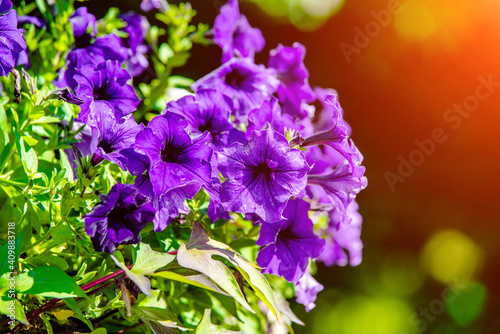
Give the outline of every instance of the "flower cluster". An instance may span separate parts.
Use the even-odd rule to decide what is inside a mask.
[[[142,71],[147,62],[142,58],[147,49],[144,43],[144,23],[140,16],[128,13],[122,17],[128,25],[125,29],[129,37],[124,41],[114,35],[95,37],[96,19],[82,6],[71,18],[75,40],[75,47],[69,54],[57,81],[58,86],[67,85],[83,103],[77,119],[91,128],[92,135],[85,151],[92,156],[93,165],[107,159],[136,176],[135,192],[120,192],[120,201],[137,203],[149,198],[151,205],[144,216],[138,204],[127,207],[133,217],[142,217],[134,224],[131,219],[123,224],[116,223],[116,209],[110,209],[116,194],[110,193],[107,200],[86,217],[86,228],[97,250],[113,251],[118,244],[137,242],[137,235],[146,217],[152,217],[156,231],[160,231],[180,215],[190,213],[186,202],[202,189],[210,196],[208,215],[212,222],[230,218],[230,213],[244,213],[262,227],[257,244],[263,246],[256,261],[268,273],[279,275],[296,284],[298,301],[312,307],[316,292],[322,289],[307,272],[310,259],[318,259],[328,265],[348,263],[343,248],[349,251],[351,265],[358,265],[361,256],[360,221],[354,197],[366,184],[361,155],[349,137],[350,127],[346,124],[335,92],[319,88],[313,90],[308,82],[308,72],[304,64],[305,47],[298,43],[288,47],[280,45],[271,51],[267,66],[254,63],[254,55],[263,49],[264,41],[260,30],[250,27],[246,17],[240,14],[237,1],[230,0],[222,9],[214,24],[214,40],[222,49],[222,65],[191,85],[194,94],[169,102],[163,113],[153,118],[146,127],[136,123],[131,115],[140,102],[128,80]],[[327,227],[314,229],[313,219],[319,212],[330,219]],[[105,211],[107,207],[108,220],[91,218]],[[315,100],[323,109],[315,109]]]
[[[322,286],[309,274],[309,262],[316,259],[328,265],[358,265],[361,260],[361,216],[357,213],[356,194],[366,186],[362,156],[350,138],[351,129],[345,121],[336,91],[309,86],[309,74],[304,63],[306,48],[298,43],[288,46],[279,45],[271,51],[267,65],[255,63],[254,55],[264,48],[264,39],[259,29],[251,27],[246,17],[241,14],[236,0],[230,0],[221,9],[212,29],[213,40],[222,50],[222,65],[192,84],[186,96],[168,102],[163,112],[143,123],[137,123],[133,114],[142,102],[131,82],[149,66],[147,54],[151,47],[146,42],[149,25],[145,17],[129,12],[120,16],[124,24],[120,34],[97,34],[97,19],[84,7],[78,8],[69,19],[73,32],[74,42],[54,83],[64,94],[64,100],[80,106],[75,124],[84,125],[73,147],[76,158],[87,157],[94,168],[107,160],[136,177],[133,185],[117,183],[84,217],[85,229],[96,250],[112,253],[121,245],[140,242],[140,233],[147,222],[153,222],[155,231],[160,232],[179,217],[190,213],[189,200],[201,192],[208,196],[209,202],[206,213],[212,223],[228,221],[241,213],[261,229],[256,244],[261,247],[256,260],[266,273],[278,275],[295,284],[297,300],[310,310]],[[10,10],[10,0],[0,2],[0,21],[0,51],[4,59],[0,74],[5,75],[15,64],[15,56],[25,48],[21,31],[16,28],[16,14]],[[142,1],[142,10],[167,9],[166,1]]]

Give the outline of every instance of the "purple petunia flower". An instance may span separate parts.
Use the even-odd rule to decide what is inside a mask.
[[[164,0],[142,0],[141,3],[140,8],[145,12],[151,11],[151,10],[155,9],[159,9],[162,11],[166,11],[168,8],[168,3]]]
[[[153,221],[155,227],[155,231],[159,232],[164,229],[168,224],[180,214],[188,214],[189,210],[185,200],[190,199],[200,190],[200,184],[196,181],[192,181],[184,185],[172,189],[165,193],[157,194],[154,192],[148,170],[150,165],[148,157],[135,151],[132,147],[121,151],[121,156],[118,163],[122,168],[127,170],[133,175],[137,175],[134,186],[142,194],[152,199],[153,206],[156,211],[155,217]]]
[[[89,151],[93,154],[92,161],[94,166],[106,159],[112,162],[119,164],[121,155],[119,151],[130,147],[134,144],[137,133],[143,129],[143,125],[136,123],[132,115],[127,116],[117,120],[115,117],[115,111],[109,103],[104,101],[95,101],[92,105],[88,120],[88,124],[92,130],[92,137],[90,143],[90,147]]]
[[[227,138],[229,131],[234,128],[229,122],[229,116],[234,109],[231,99],[226,96],[222,95],[215,90],[209,89],[199,89],[194,96],[190,95],[183,97],[179,100],[168,103],[166,108],[166,112],[172,112],[180,115],[186,119],[188,125],[187,129],[191,131],[197,131],[202,132],[207,131],[211,134],[212,142],[216,147],[221,147],[227,145]]]
[[[308,78],[309,74],[303,62],[305,54],[305,47],[299,43],[294,43],[292,47],[286,47],[280,44],[277,48],[271,51],[267,67],[276,69],[277,76],[280,82],[277,92],[279,100],[283,105],[283,112],[292,115],[293,117],[301,119],[308,116],[309,109],[306,104],[315,101],[315,96],[308,82]]]
[[[346,209],[358,193],[367,186],[367,181],[366,177],[362,175],[362,172],[357,172],[352,170],[352,166],[346,163],[337,166],[332,173],[324,175],[308,175],[307,184],[319,185],[323,188],[333,205]],[[364,167],[358,167],[361,169],[364,171]]]
[[[88,13],[88,9],[85,7],[81,7],[76,9],[69,19],[72,26],[74,38],[78,41],[84,39],[90,42],[90,40],[96,36],[97,32],[96,17],[92,14]]]
[[[317,132],[321,132],[326,131],[332,128],[336,123],[339,115],[343,117],[344,113],[343,109],[340,105],[337,91],[333,89],[326,89],[319,87],[315,87],[314,92],[316,96],[316,100],[321,103],[322,109],[316,111],[314,123],[314,127]],[[346,130],[345,132],[347,136],[350,136],[352,132],[350,125],[344,120],[342,120],[342,124]]]
[[[123,46],[128,49],[129,58],[126,61],[126,67],[131,76],[135,77],[141,74],[149,67],[149,63],[145,55],[149,51],[149,47],[143,43],[150,27],[149,23],[146,17],[133,12],[129,12],[121,15],[120,18],[128,25],[123,29],[128,35],[128,37],[123,39]]]
[[[95,65],[108,60],[115,60],[121,63],[128,57],[127,49],[123,48],[119,37],[113,34],[100,37],[94,39],[96,33],[95,24],[96,20],[94,15],[88,13],[86,7],[80,7],[70,18],[75,38],[75,43],[73,48],[67,56],[65,66],[59,70],[58,79],[53,83],[57,87],[62,88],[67,86],[76,87],[77,83],[73,78],[77,69],[79,69],[86,65]],[[86,32],[90,30],[90,33]]]
[[[347,161],[351,166],[355,175],[360,177],[364,172],[364,167],[360,166],[363,159],[362,155],[354,144],[349,138],[350,128],[343,119],[342,114],[343,112],[338,103],[337,97],[333,95],[326,95],[325,101],[329,106],[334,107],[331,109],[333,116],[329,130],[317,133],[314,134],[304,139],[300,146],[305,147],[321,145],[326,144],[338,151]]]
[[[258,131],[264,129],[269,123],[273,129],[274,129],[280,133],[284,133],[285,129],[303,130],[302,129],[301,125],[295,122],[289,114],[282,114],[281,108],[276,97],[271,97],[271,99],[263,103],[261,107],[251,111],[248,116],[248,124],[245,136],[248,141],[251,138],[253,131]]]
[[[12,2],[9,0],[0,0],[0,14],[11,10],[12,6]]]
[[[196,181],[189,181],[187,184],[170,190],[164,194],[157,195],[153,194],[153,205],[157,211],[155,218],[153,221],[155,227],[155,231],[158,232],[164,230],[170,222],[180,214],[189,214],[189,208],[186,203],[186,199],[192,199],[200,189],[200,184]]]
[[[18,24],[21,25],[26,23],[31,24],[39,28],[41,28],[45,26],[45,23],[43,19],[33,16],[25,15],[23,15],[18,17]]]
[[[265,41],[260,30],[256,28],[251,27],[246,17],[239,12],[238,0],[229,0],[228,3],[220,8],[220,14],[216,17],[213,28],[214,34],[214,42],[222,48],[222,62],[228,62],[234,55],[238,56],[254,58],[254,54],[261,51],[264,47]]]
[[[179,115],[174,113],[168,113],[156,117],[151,120],[147,128],[140,131],[136,138],[136,151],[146,155],[150,162],[149,173],[153,186],[154,192],[159,195],[188,184],[192,181],[197,181],[201,185],[210,183],[212,170],[210,163],[212,159],[212,148],[208,145],[211,135],[207,132],[201,133],[197,132],[187,133],[187,121]]]
[[[265,222],[272,223],[282,219],[281,215],[290,197],[298,194],[306,187],[306,175],[310,168],[307,163],[303,153],[296,149],[291,149],[285,137],[272,129],[261,131],[255,131],[253,137],[247,145],[236,143],[218,153],[219,163],[219,170],[226,179],[222,185],[221,194],[220,193],[222,205],[229,211],[244,213],[257,213]]]
[[[83,216],[85,219],[85,231],[90,236],[95,249],[101,252],[113,253],[120,244],[133,244],[141,242],[140,232],[145,225],[153,220],[155,212],[152,206],[150,199],[138,193],[138,190],[129,185],[125,185],[118,183],[111,188],[107,196],[88,213]]]
[[[72,86],[75,92],[76,96],[84,100],[78,119],[85,122],[89,115],[91,104],[97,101],[105,101],[112,105],[117,113],[117,118],[133,112],[140,102],[134,88],[126,82],[130,79],[129,73],[124,69],[120,65],[117,61],[107,61],[96,65],[87,65],[76,71],[74,79],[78,86]]]
[[[0,76],[8,76],[9,72],[16,66],[16,62],[26,48],[26,43],[24,39],[24,31],[17,28],[18,21],[18,17],[15,10],[11,10],[12,4],[10,0],[0,0]]]
[[[149,160],[147,156],[137,152],[132,148],[127,148],[120,151],[120,156],[116,158],[119,161],[115,162],[124,170],[127,170],[128,172],[136,177],[134,185],[139,191],[142,194],[150,198],[154,198],[154,193],[152,184],[150,179],[148,170],[150,165]]]
[[[335,265],[342,266],[349,264],[352,266],[356,266],[360,264],[362,260],[362,252],[363,244],[360,237],[361,235],[362,217],[358,212],[359,205],[353,200],[345,212],[335,209],[329,212],[330,222],[326,234],[326,242],[325,247],[318,260],[329,266]],[[348,252],[349,256],[347,256],[346,251]]]
[[[273,70],[268,69],[264,66],[254,64],[249,58],[235,58],[220,67],[204,77],[200,79],[191,86],[194,91],[200,89],[215,89],[223,94],[232,98],[235,102],[235,107],[237,111],[236,117],[240,118],[240,122],[245,120],[241,119],[252,110],[259,107],[274,94],[279,83]]]
[[[325,243],[325,241],[316,236],[313,231],[313,222],[308,218],[308,213],[310,206],[307,202],[299,199],[294,199],[289,201],[283,213],[283,219],[273,224],[263,223],[261,227],[260,234],[257,245],[266,246],[260,250],[257,259],[257,264],[265,268],[264,272],[282,276],[290,282],[298,282],[305,272],[308,265],[309,258],[316,258],[320,255]]]
[[[319,283],[307,272],[306,272],[295,285],[296,302],[303,304],[305,306],[306,312],[308,312],[313,309],[316,305],[314,303],[317,297],[317,294],[325,288]]]

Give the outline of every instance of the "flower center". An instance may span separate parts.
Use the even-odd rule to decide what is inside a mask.
[[[93,93],[94,97],[94,100],[109,100],[110,96],[108,94],[108,89],[109,83],[107,82],[100,87],[96,89],[95,88]]]
[[[108,223],[114,224],[112,223],[118,223],[123,224],[125,221],[125,217],[128,211],[126,209],[116,206],[108,214]]]
[[[106,154],[113,152],[113,148],[112,143],[106,140],[103,140],[99,142],[98,147],[100,147],[104,150]]]
[[[90,34],[86,33],[81,36],[77,38],[75,38],[75,47],[76,49],[85,48],[91,46],[92,44],[91,42],[93,37]]]
[[[171,142],[172,141],[166,141],[165,146],[161,152],[161,159],[165,162],[172,163],[176,163],[179,161],[178,157],[182,152],[182,148],[178,147]]]
[[[295,239],[295,235],[292,230],[290,225],[289,227],[285,229],[280,231],[278,234],[278,239],[283,240],[288,240]]]
[[[254,174],[259,175],[265,175],[266,177],[270,177],[273,172],[273,170],[264,162],[261,163],[253,168]]]
[[[230,73],[227,74],[225,79],[225,83],[233,88],[237,89],[241,89],[244,82],[246,78],[246,76],[237,69],[233,69]]]

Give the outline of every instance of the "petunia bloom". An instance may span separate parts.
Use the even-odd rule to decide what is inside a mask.
[[[85,7],[81,7],[76,9],[69,19],[70,24],[71,22],[74,37],[77,42],[83,42],[80,40],[85,40],[89,41],[96,36],[97,32],[96,17],[92,14],[88,13],[88,9]]]
[[[260,30],[256,28],[251,27],[246,17],[239,12],[238,0],[229,0],[228,3],[220,8],[220,13],[216,18],[214,24],[214,42],[222,48],[222,62],[228,62],[234,55],[245,57],[249,57],[253,59],[255,53],[260,52],[264,47],[265,41]]]
[[[157,212],[153,221],[156,233],[157,232],[164,230],[172,220],[176,218],[180,214],[189,214],[189,207],[187,206],[186,199],[192,199],[200,189],[200,184],[196,181],[191,181],[184,185],[171,189],[167,192],[163,194],[153,194],[153,205]]]
[[[0,0],[0,76],[8,76],[9,72],[16,66],[16,61],[26,48],[26,43],[24,39],[24,31],[17,28],[18,21],[18,17],[15,10],[11,10],[12,4],[10,0]]]
[[[90,143],[90,152],[93,154],[92,159],[92,163],[96,165],[105,159],[118,164],[121,156],[120,151],[130,147],[134,144],[137,133],[144,128],[142,124],[137,124],[132,115],[127,116],[120,119],[115,119],[115,111],[109,103],[104,101],[97,101],[92,106],[89,116],[88,124],[92,130],[92,137]]]
[[[326,95],[325,99],[325,103],[331,107],[330,111],[332,112],[333,116],[328,122],[330,123],[329,130],[315,133],[304,139],[300,146],[305,147],[323,145],[327,145],[338,151],[346,160],[351,166],[353,170],[353,174],[360,177],[364,172],[364,167],[360,166],[363,159],[363,157],[351,139],[349,141],[350,127],[344,120],[342,116],[343,110],[341,109],[336,95]]]
[[[89,235],[96,250],[102,252],[113,253],[119,245],[139,243],[141,241],[140,232],[147,223],[152,221],[154,217],[155,211],[152,206],[150,199],[138,193],[137,189],[129,185],[117,183],[100,203],[93,207],[91,211],[83,216],[85,220],[85,231]]]
[[[11,0],[0,0],[0,13],[4,13],[11,10],[12,8],[12,4]]]
[[[158,194],[154,192],[148,170],[150,165],[148,157],[142,154],[137,152],[132,148],[128,148],[121,151],[118,164],[132,174],[136,176],[134,187],[142,194],[152,199],[153,206],[156,211],[155,217],[153,221],[155,227],[155,231],[159,232],[164,229],[168,224],[180,214],[189,214],[189,209],[186,203],[186,199],[191,199],[200,190],[200,184],[196,181],[192,181],[163,193]]]
[[[307,103],[311,103],[315,100],[315,96],[308,82],[308,78],[309,74],[304,64],[305,48],[301,43],[294,43],[292,47],[287,47],[280,44],[277,48],[271,51],[267,67],[276,69],[277,76],[280,82],[277,92],[279,100],[283,105],[283,112],[291,115],[296,118],[303,118],[312,115],[308,115],[310,108],[307,108]]]
[[[186,185],[195,180],[199,185],[210,183],[211,177],[211,170],[212,148],[208,145],[211,135],[207,132],[201,133],[197,132],[187,133],[187,121],[179,115],[174,113],[168,113],[164,115],[157,116],[150,121],[148,127],[140,131],[137,136],[135,150],[147,156],[150,162],[149,173],[153,186],[154,192],[158,195],[163,194],[172,189]]]
[[[333,89],[329,88],[314,87],[314,91],[317,101],[320,102],[322,109],[320,110],[316,110],[313,124],[316,131],[320,132],[329,130],[337,121],[337,115],[343,116],[344,112],[339,102],[339,97],[337,91]],[[346,129],[347,136],[350,136],[352,132],[350,125],[343,119],[343,125]]]
[[[141,3],[140,7],[145,13],[154,9],[159,9],[162,11],[164,11],[168,9],[168,3],[164,0],[142,0]]]
[[[308,184],[311,184],[321,186],[325,191],[334,206],[340,206],[346,209],[358,193],[367,186],[367,180],[365,176],[357,174],[358,172],[353,172],[351,165],[346,163],[337,166],[332,173],[324,175],[308,175]],[[364,171],[364,167],[361,167]]]
[[[126,82],[130,79],[129,73],[116,61],[108,61],[93,65],[87,65],[78,70],[73,78],[77,84],[73,88],[77,97],[84,100],[78,119],[85,122],[89,115],[91,104],[97,101],[106,101],[115,109],[118,118],[131,113],[135,111],[140,101],[133,87]]]
[[[108,60],[115,60],[121,63],[128,57],[128,53],[126,49],[122,47],[121,39],[117,36],[113,34],[95,38],[97,32],[94,28],[96,19],[94,15],[88,13],[86,7],[80,7],[70,18],[75,39],[75,43],[72,50],[69,53],[66,59],[65,66],[59,70],[59,74],[57,80],[53,82],[56,87],[63,88],[67,86],[74,87],[78,84],[73,78],[77,69],[79,69],[86,65],[95,65]]]
[[[191,86],[194,91],[200,89],[215,89],[228,96],[234,100],[237,112],[235,116],[243,122],[245,116],[252,110],[259,107],[274,94],[279,83],[273,70],[268,69],[262,65],[257,65],[247,58],[234,58],[196,82]]]
[[[330,221],[327,229],[325,238],[326,242],[325,247],[318,260],[329,266],[335,265],[342,266],[349,264],[352,266],[356,266],[360,264],[362,260],[362,251],[363,245],[361,238],[362,217],[358,212],[359,206],[354,199],[350,204],[345,212],[341,211],[335,209],[329,212]]]
[[[129,34],[127,38],[122,39],[124,48],[128,49],[128,58],[126,61],[126,67],[131,76],[135,77],[141,74],[149,67],[149,63],[145,55],[149,51],[149,47],[144,42],[150,27],[149,23],[146,17],[132,12],[128,12],[119,16],[128,25],[122,30]]]
[[[251,138],[253,131],[263,130],[269,123],[273,129],[274,129],[280,133],[284,133],[285,129],[303,130],[302,129],[301,125],[294,121],[292,117],[287,114],[283,114],[277,99],[275,97],[271,97],[268,101],[264,101],[260,107],[251,111],[248,116],[248,124],[245,135],[247,141]]]
[[[229,115],[235,110],[231,99],[223,95],[212,89],[199,89],[194,96],[190,95],[183,97],[179,100],[168,103],[166,108],[166,112],[170,112],[178,114],[186,119],[188,126],[188,130],[202,132],[207,131],[211,134],[212,142],[215,146],[219,147],[227,145],[227,138],[228,132],[234,128],[229,122]]]
[[[262,224],[259,238],[256,243],[265,247],[260,250],[256,260],[258,265],[265,268],[264,272],[282,276],[290,282],[298,282],[305,272],[310,258],[316,258],[320,255],[325,243],[326,242],[314,234],[312,221],[308,218],[308,212],[310,207],[309,203],[299,199],[294,199],[289,201],[283,213],[284,219],[272,224],[266,223]]]
[[[272,223],[282,219],[281,215],[290,197],[298,194],[306,187],[306,175],[310,168],[302,152],[296,149],[291,149],[285,137],[272,129],[260,131],[255,131],[253,136],[247,145],[236,143],[218,153],[219,170],[226,179],[222,185],[221,194],[221,203],[229,211],[244,213],[257,213],[265,222]]]
[[[149,160],[147,156],[136,151],[131,147],[124,149],[120,151],[116,162],[123,170],[127,170],[131,174],[136,176],[134,186],[138,189],[141,194],[150,198],[154,198],[154,193],[152,184],[150,179],[148,170],[150,165]]]
[[[315,307],[315,303],[318,293],[324,289],[323,285],[319,284],[307,271],[295,285],[296,302],[304,305],[307,313]]]

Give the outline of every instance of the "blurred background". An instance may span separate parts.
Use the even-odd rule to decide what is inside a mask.
[[[364,156],[369,186],[357,196],[363,221],[364,260],[359,267],[320,267],[316,279],[326,287],[319,295],[316,308],[306,314],[302,305],[294,305],[293,309],[308,326],[295,326],[296,333],[374,334],[455,333],[500,333],[500,289],[497,285],[500,260],[499,234],[500,144],[500,2],[495,0],[458,1],[444,0],[251,0],[241,2],[240,7],[252,26],[260,28],[266,40],[266,49],[255,57],[258,63],[267,63],[269,51],[279,44],[291,45],[297,40],[307,48],[305,63],[309,70],[311,85],[337,89],[347,122],[353,127],[352,137]],[[220,65],[220,50],[215,46],[208,47],[196,46],[188,65],[176,73],[197,79]],[[224,0],[192,0],[193,7],[198,10],[197,21],[212,24]],[[105,8],[96,1],[85,3],[97,17],[102,17],[109,6],[138,10],[138,1],[107,1]]]

